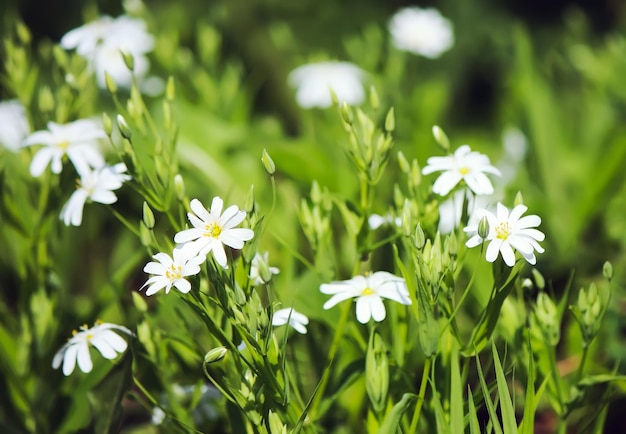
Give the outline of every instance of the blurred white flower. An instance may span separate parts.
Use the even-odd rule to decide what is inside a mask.
[[[394,219],[392,215],[383,216],[376,214],[371,214],[368,219],[368,224],[370,229],[374,230],[384,225],[389,225],[394,224],[399,227],[402,225],[402,220],[399,216]]]
[[[351,105],[358,105],[365,99],[365,93],[363,87],[364,72],[354,64],[347,62],[329,61],[303,65],[295,69],[290,73],[288,78],[290,85],[296,89],[296,98],[298,105],[304,108],[310,108],[314,107],[325,108],[332,106],[331,88],[340,102],[345,102]]]
[[[510,127],[504,130],[502,138],[503,144],[503,155],[496,165],[502,174],[499,185],[500,183],[503,187],[514,179],[526,155],[528,144],[526,137],[518,128]]]
[[[223,203],[221,197],[214,197],[209,212],[198,199],[193,199],[190,203],[190,207],[193,212],[188,213],[189,220],[194,227],[177,233],[174,239],[175,243],[184,243],[183,248],[188,249],[190,255],[197,254],[205,257],[211,251],[215,259],[220,266],[227,268],[227,258],[224,245],[228,246],[234,249],[242,249],[245,241],[251,240],[255,233],[249,228],[234,228],[245,219],[246,212],[233,205],[226,209],[222,215]]]
[[[340,281],[320,285],[320,292],[334,295],[322,307],[328,309],[345,300],[356,297],[356,306],[357,320],[364,325],[372,318],[379,323],[386,317],[386,312],[382,298],[387,298],[408,306],[411,302],[405,280],[390,273],[381,271],[363,276],[357,276],[345,281]]]
[[[490,164],[489,158],[486,155],[471,151],[471,148],[467,145],[462,145],[457,149],[453,155],[442,157],[430,157],[427,161],[427,166],[421,171],[425,175],[440,171],[444,172],[438,177],[433,186],[433,192],[442,196],[447,195],[459,182],[464,181],[467,186],[476,194],[492,194],[494,191],[493,185],[485,173],[491,173],[496,175],[500,175],[500,171]]]
[[[280,270],[276,267],[272,267],[268,265],[268,252],[262,253],[257,252],[253,258],[251,264],[249,276],[255,286],[260,285],[267,282],[263,279],[262,272],[262,268],[265,267],[267,268],[268,278],[268,282],[271,275],[279,274]]]
[[[8,100],[0,102],[0,145],[14,152],[20,149],[23,139],[29,134],[30,129],[24,106],[17,100]]]
[[[110,323],[104,323],[98,321],[89,329],[86,324],[82,326],[79,331],[73,330],[73,336],[68,341],[55,355],[52,362],[52,367],[57,370],[63,362],[62,371],[65,376],[69,376],[73,372],[77,362],[80,370],[85,373],[89,373],[92,370],[93,366],[90,354],[90,346],[95,347],[101,354],[106,359],[112,360],[127,349],[127,341],[112,330],[118,330],[132,336],[133,334],[128,328]]]
[[[494,262],[500,253],[505,263],[511,268],[515,263],[515,255],[513,248],[520,252],[526,261],[534,265],[536,261],[534,250],[543,254],[544,250],[537,242],[545,240],[545,234],[534,228],[540,225],[541,221],[540,217],[536,215],[521,216],[529,209],[524,205],[518,205],[511,211],[503,204],[497,203],[496,215],[485,209],[480,212],[481,218],[485,216],[489,224],[489,232],[486,238],[482,239],[478,233],[478,223],[464,228],[465,232],[472,236],[465,244],[470,248],[478,246],[485,241],[489,241],[486,251],[486,258],[488,262]]]
[[[82,222],[83,209],[87,200],[94,202],[105,204],[111,204],[117,202],[117,197],[113,191],[119,189],[123,184],[123,182],[129,180],[130,176],[126,174],[126,167],[122,162],[113,166],[105,166],[95,169],[88,168],[80,171],[80,178],[77,183],[77,188],[62,209],[60,217],[66,225],[80,226]]]
[[[200,265],[206,260],[206,256],[197,256],[189,257],[187,253],[180,248],[175,248],[171,257],[165,253],[158,252],[152,257],[158,262],[150,262],[144,267],[143,271],[152,275],[140,289],[141,290],[147,286],[146,295],[151,296],[163,288],[165,288],[165,293],[168,294],[172,286],[176,287],[181,293],[188,293],[191,288],[191,283],[184,278],[186,277],[198,274],[201,270]]]
[[[400,50],[406,51],[429,58],[437,58],[444,52],[450,49],[454,43],[454,37],[452,24],[435,9],[431,8],[424,9],[417,7],[408,7],[400,10],[394,14],[389,23],[389,28],[394,46]]]
[[[61,40],[61,46],[65,49],[76,49],[78,53],[87,60],[91,69],[95,71],[99,86],[105,88],[105,72],[111,76],[117,85],[128,88],[132,83],[132,74],[126,65],[121,53],[126,53],[132,56],[134,60],[133,74],[141,80],[147,73],[149,69],[149,61],[145,55],[154,49],[154,38],[146,31],[146,23],[140,19],[123,15],[115,19],[105,15],[99,19],[72,30],[63,36]]]
[[[463,212],[463,207],[465,203],[468,218],[467,225],[478,224],[477,211],[481,210],[492,203],[492,196],[478,195],[474,195],[468,188],[464,188],[457,191],[449,198],[439,204],[439,216],[438,231],[442,234],[447,234],[451,232],[460,225]]]
[[[291,308],[284,308],[274,312],[272,319],[272,326],[281,326],[287,324],[299,333],[302,334],[306,334],[307,332],[306,326],[309,322],[309,318]]]
[[[40,176],[49,164],[53,173],[58,174],[62,172],[62,159],[66,154],[78,172],[87,171],[89,167],[100,167],[104,165],[104,160],[97,145],[98,140],[108,137],[99,122],[89,119],[84,119],[64,124],[59,124],[52,122],[48,122],[48,130],[35,131],[24,140],[23,146],[44,145],[34,156],[30,166],[31,176]]]

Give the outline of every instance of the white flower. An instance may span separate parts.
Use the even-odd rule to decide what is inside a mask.
[[[273,313],[272,319],[272,326],[281,326],[287,324],[296,330],[299,334],[307,334],[306,324],[307,326],[309,322],[309,318],[291,308],[284,308]]]
[[[320,285],[320,292],[334,295],[323,305],[323,309],[330,309],[338,303],[351,298],[356,298],[356,306],[357,320],[364,325],[372,318],[379,323],[386,317],[386,312],[382,298],[387,298],[408,306],[411,302],[405,280],[390,273],[381,271],[363,276],[356,276],[349,280]]]
[[[113,166],[106,166],[93,170],[89,168],[83,170],[77,183],[77,188],[62,209],[60,217],[66,225],[80,226],[82,222],[83,209],[86,201],[95,202],[105,204],[111,204],[117,202],[117,197],[113,192],[121,187],[124,181],[129,180],[130,176],[125,173],[126,167],[122,162]]]
[[[53,173],[58,174],[62,172],[62,159],[66,154],[79,173],[90,167],[100,167],[104,165],[104,160],[97,146],[98,140],[106,137],[106,133],[98,122],[89,119],[85,119],[63,124],[59,124],[52,122],[48,122],[48,130],[42,130],[34,132],[25,139],[23,146],[28,146],[40,144],[46,145],[35,154],[30,166],[31,176],[40,176],[49,164]]]
[[[61,46],[66,49],[76,49],[78,53],[87,60],[91,69],[95,70],[99,86],[105,88],[105,72],[109,74],[117,85],[128,88],[132,83],[132,74],[124,62],[121,52],[132,55],[134,60],[134,68],[133,72],[138,78],[142,78],[147,74],[149,67],[149,60],[144,56],[154,48],[154,38],[146,31],[146,23],[139,19],[123,15],[114,19],[108,16],[104,16],[97,20],[72,30],[63,36],[61,40]]]
[[[257,252],[253,258],[251,264],[249,276],[255,286],[260,285],[267,282],[263,280],[261,273],[261,267],[267,267],[268,272],[271,279],[271,275],[279,274],[280,270],[276,267],[268,266],[268,252],[261,254]]]
[[[394,224],[399,227],[402,225],[402,220],[399,216],[394,219],[392,215],[383,216],[376,214],[371,214],[368,219],[368,224],[371,230],[375,230],[384,225],[389,225]]]
[[[467,247],[471,248],[479,245],[485,240],[489,241],[486,252],[486,260],[493,263],[500,253],[505,263],[511,267],[515,264],[515,255],[513,248],[520,252],[526,261],[534,265],[536,261],[534,250],[543,254],[544,250],[537,242],[545,240],[545,234],[534,228],[540,225],[541,221],[540,217],[536,215],[521,216],[529,209],[523,205],[517,205],[509,214],[509,209],[498,202],[495,215],[487,210],[482,210],[481,214],[486,217],[489,224],[489,233],[485,239],[481,238],[478,234],[478,224],[466,227],[464,231],[473,236],[465,243]]]
[[[486,155],[471,151],[471,148],[467,145],[463,145],[457,149],[453,155],[442,157],[430,157],[427,161],[427,165],[421,172],[426,175],[434,172],[443,171],[443,173],[438,177],[433,186],[433,192],[442,196],[447,195],[460,181],[464,181],[467,186],[476,194],[492,194],[494,191],[493,185],[485,173],[489,173],[500,175],[500,171],[490,164],[489,158]]]
[[[335,93],[339,101],[352,105],[358,105],[364,100],[365,96],[363,85],[364,72],[354,64],[347,62],[329,61],[303,65],[293,70],[288,77],[289,82],[296,90],[296,98],[298,105],[304,108],[310,108],[315,107],[326,108],[332,105],[331,90]]]
[[[0,101],[0,145],[14,152],[20,149],[23,141],[30,131],[30,129],[24,106],[17,100]]]
[[[476,195],[472,194],[471,190],[464,188],[457,191],[449,198],[439,204],[439,216],[438,231],[442,234],[447,234],[451,232],[460,225],[463,212],[463,206],[466,205],[468,220],[467,225],[477,224],[479,219],[477,215],[477,211],[481,211],[491,203],[492,196]]]
[[[223,203],[221,197],[214,197],[209,212],[198,199],[193,199],[190,203],[190,207],[193,212],[188,213],[189,220],[194,227],[177,233],[174,239],[175,243],[187,243],[184,247],[194,253],[204,256],[212,252],[215,259],[220,266],[227,268],[227,259],[224,244],[234,249],[242,249],[245,241],[251,240],[255,233],[249,228],[234,228],[245,219],[246,213],[235,205],[228,207],[222,215]]]
[[[90,346],[95,347],[105,359],[113,360],[119,353],[123,353],[127,348],[127,342],[118,334],[113,331],[113,329],[121,331],[130,335],[134,335],[131,331],[125,327],[108,323],[96,322],[93,327],[89,328],[85,325],[81,327],[79,331],[73,330],[73,336],[68,341],[55,355],[52,363],[52,367],[57,370],[63,361],[62,371],[65,376],[69,376],[73,371],[77,362],[80,370],[86,373],[90,372],[93,366],[90,354]]]
[[[165,293],[168,294],[172,286],[176,287],[181,293],[188,293],[191,288],[191,284],[184,278],[186,277],[198,274],[201,270],[200,265],[206,260],[206,256],[197,256],[189,257],[187,253],[178,247],[173,250],[173,258],[165,253],[157,253],[152,257],[158,262],[150,262],[144,267],[143,271],[154,275],[142,286],[140,290],[147,286],[149,286],[146,292],[147,296],[153,295],[161,289],[165,287]]]
[[[391,34],[394,46],[400,50],[407,51],[429,58],[437,58],[444,52],[450,49],[454,43],[454,36],[452,26],[449,20],[445,18],[435,9],[430,8],[424,9],[417,7],[408,7],[400,10],[392,17],[389,23],[389,30]]]

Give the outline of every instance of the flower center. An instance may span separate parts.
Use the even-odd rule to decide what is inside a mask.
[[[363,289],[361,293],[362,296],[366,296],[375,294],[375,291],[369,287],[367,287]]]
[[[58,148],[64,151],[69,147],[70,143],[69,141],[63,141],[58,143]]]
[[[205,231],[204,236],[210,237],[213,238],[218,238],[222,232],[222,228],[216,223],[218,222],[211,222],[213,223],[206,224],[205,227]]]
[[[176,280],[181,278],[182,272],[182,267],[179,265],[171,265],[169,269],[165,271],[165,277],[169,279],[170,280]]]
[[[470,173],[470,169],[469,168],[464,166],[459,169],[459,173],[462,175],[466,175]]]
[[[495,227],[496,237],[503,240],[507,239],[511,231],[511,229],[510,225],[508,221],[504,222],[502,222],[498,223]]]

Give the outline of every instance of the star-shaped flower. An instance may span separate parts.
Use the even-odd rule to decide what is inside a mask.
[[[144,284],[140,290],[147,286],[146,295],[149,296],[154,294],[165,287],[165,293],[168,294],[172,286],[176,287],[181,293],[188,293],[191,288],[191,283],[184,278],[186,277],[198,274],[201,270],[200,265],[206,260],[206,256],[197,256],[189,257],[187,253],[181,248],[175,248],[173,251],[173,258],[165,253],[157,253],[152,257],[158,262],[150,262],[144,267],[143,271],[154,275]]]
[[[227,258],[224,245],[228,246],[234,249],[242,249],[245,241],[251,240],[255,233],[249,228],[235,228],[245,219],[246,213],[235,205],[230,205],[222,215],[223,201],[220,197],[214,197],[209,212],[198,199],[193,199],[190,203],[190,207],[193,212],[188,213],[189,220],[194,227],[177,233],[174,239],[175,243],[184,243],[183,248],[190,250],[190,255],[197,254],[204,257],[211,251],[217,263],[222,267],[227,268]]]
[[[296,330],[299,334],[306,334],[307,332],[306,326],[309,322],[309,318],[291,308],[284,308],[274,312],[272,318],[272,326],[281,326],[287,324]]]
[[[320,285],[320,292],[334,295],[323,305],[323,309],[330,309],[338,303],[351,298],[356,298],[356,306],[357,320],[364,325],[372,318],[379,323],[386,317],[386,312],[382,298],[390,299],[405,305],[410,305],[411,302],[405,280],[388,272],[380,271],[364,276],[357,276],[345,281],[340,281]]]
[[[442,196],[447,195],[459,182],[464,181],[471,190],[476,194],[481,195],[492,194],[494,191],[493,185],[485,173],[500,175],[500,171],[495,167],[490,164],[490,160],[486,155],[471,151],[471,148],[467,145],[462,145],[457,149],[453,155],[442,157],[432,157],[427,160],[427,165],[421,172],[426,175],[436,172],[443,171],[443,173],[438,177],[433,186],[433,192]]]
[[[111,204],[117,202],[117,197],[113,191],[121,188],[123,182],[129,180],[130,176],[126,174],[126,167],[123,162],[112,166],[106,166],[96,169],[87,168],[82,170],[81,176],[77,183],[77,187],[63,208],[60,217],[66,225],[80,226],[82,222],[84,204],[88,201],[106,204]]]
[[[65,376],[69,376],[74,370],[77,362],[81,371],[88,373],[92,370],[93,366],[90,354],[90,346],[95,347],[101,354],[105,358],[111,360],[126,350],[128,346],[126,340],[112,330],[118,330],[130,335],[134,335],[128,328],[121,326],[109,323],[96,322],[93,327],[89,328],[85,325],[81,327],[79,331],[74,330],[73,335],[54,356],[52,366],[55,370],[63,364],[62,371]]]
[[[88,119],[84,119],[64,124],[59,124],[52,122],[48,122],[48,130],[42,130],[34,132],[25,139],[23,146],[40,145],[46,145],[36,153],[31,163],[30,168],[31,175],[36,177],[41,175],[49,164],[53,173],[58,174],[62,172],[62,159],[66,155],[79,172],[86,171],[88,167],[100,167],[104,165],[104,160],[97,146],[98,139],[106,138],[106,132],[98,122]]]
[[[478,233],[478,224],[464,228],[465,232],[472,235],[465,245],[470,248],[478,246],[484,241],[489,241],[486,252],[486,260],[493,263],[500,253],[505,263],[511,267],[515,264],[515,254],[513,249],[519,251],[526,261],[533,265],[537,262],[534,252],[544,253],[544,249],[537,242],[545,240],[545,234],[534,228],[540,225],[541,221],[540,217],[536,215],[521,216],[529,209],[524,205],[518,205],[511,211],[499,202],[495,214],[487,210],[479,211],[487,220],[489,224],[489,231],[486,238],[482,238]]]

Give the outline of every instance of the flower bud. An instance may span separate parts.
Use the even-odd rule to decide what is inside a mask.
[[[109,73],[105,71],[105,84],[107,89],[111,94],[115,94],[117,91],[117,86],[113,78],[111,77]]]
[[[385,409],[387,399],[389,383],[389,367],[387,354],[385,346],[381,338],[377,333],[373,332],[370,336],[367,352],[366,359],[365,375],[366,381],[366,389],[370,400],[375,411],[380,413]]]
[[[523,197],[521,192],[519,191],[518,191],[515,197],[514,202],[514,206],[517,206],[523,204]]]
[[[485,239],[489,236],[490,228],[489,222],[486,216],[483,216],[480,220],[478,226],[478,234],[481,238]]]
[[[411,216],[411,209],[409,200],[405,199],[403,207],[402,216],[402,232],[405,237],[409,237],[412,233]]]
[[[212,349],[204,355],[204,364],[208,364],[217,362],[222,360],[226,355],[228,351],[225,347],[221,346]]]
[[[277,413],[273,412],[270,410],[268,414],[269,430],[269,434],[287,434],[287,426],[283,424],[280,418]]]
[[[185,196],[185,186],[183,178],[180,174],[176,174],[174,177],[174,186],[175,192],[177,199],[181,201],[184,200]]]
[[[106,134],[110,137],[112,134],[113,130],[113,126],[112,121],[108,114],[107,113],[103,113],[102,119],[103,123],[103,127]]]
[[[425,233],[421,227],[421,223],[418,223],[415,231],[415,235],[414,244],[416,248],[421,250],[424,246],[426,243]]]
[[[349,105],[345,102],[343,102],[341,106],[341,108],[340,113],[343,120],[347,125],[352,125],[354,119],[352,111]]]
[[[250,188],[246,194],[244,198],[244,200],[243,209],[249,214],[253,213],[253,212],[255,208],[255,204],[254,185],[251,185]]]
[[[126,66],[131,72],[134,71],[134,56],[129,52],[122,50],[120,50],[123,60]]]
[[[145,225],[148,229],[153,229],[155,224],[155,217],[153,212],[147,202],[143,201],[143,221]]]
[[[370,86],[369,98],[369,102],[371,107],[376,110],[380,105],[380,99],[378,94],[374,86]]]
[[[449,152],[450,148],[450,145],[449,140],[446,134],[440,127],[435,125],[432,129],[432,132],[435,139],[440,146],[445,152]]]
[[[403,151],[398,151],[397,155],[399,167],[403,173],[408,173],[411,169],[410,163],[408,161],[402,152]]]
[[[322,200],[322,193],[319,185],[317,181],[313,180],[311,187],[311,200],[314,204],[319,205]]]
[[[385,120],[385,129],[387,132],[391,132],[395,130],[395,116],[394,109],[392,106],[387,113]]]
[[[173,76],[169,76],[166,84],[165,93],[166,100],[169,102],[173,101],[175,97],[175,85],[174,78]]]
[[[16,31],[18,38],[21,43],[25,45],[29,45],[31,40],[31,34],[28,28],[23,22],[19,21],[16,24]]]
[[[275,172],[275,164],[266,149],[264,148],[262,153],[262,157],[261,160],[267,173],[271,176],[273,176]]]
[[[122,135],[125,139],[130,140],[132,135],[132,131],[124,118],[121,114],[118,114],[116,118],[118,126],[119,129]]]
[[[535,315],[536,319],[544,337],[549,345],[554,346],[558,344],[560,337],[560,326],[558,318],[558,314],[556,306],[550,297],[544,292],[539,292],[536,302]]]
[[[545,280],[541,273],[535,268],[532,268],[532,272],[535,282],[536,285],[538,289],[543,290],[545,287]]]
[[[136,291],[131,291],[132,300],[135,308],[140,312],[144,313],[147,312],[148,308],[146,301],[143,296]]]
[[[38,96],[38,103],[39,107],[42,112],[49,112],[53,110],[54,106],[54,98],[52,92],[49,87],[44,85],[40,89]]]
[[[610,282],[612,280],[613,276],[613,268],[611,262],[607,261],[603,264],[603,274],[606,279]]]

